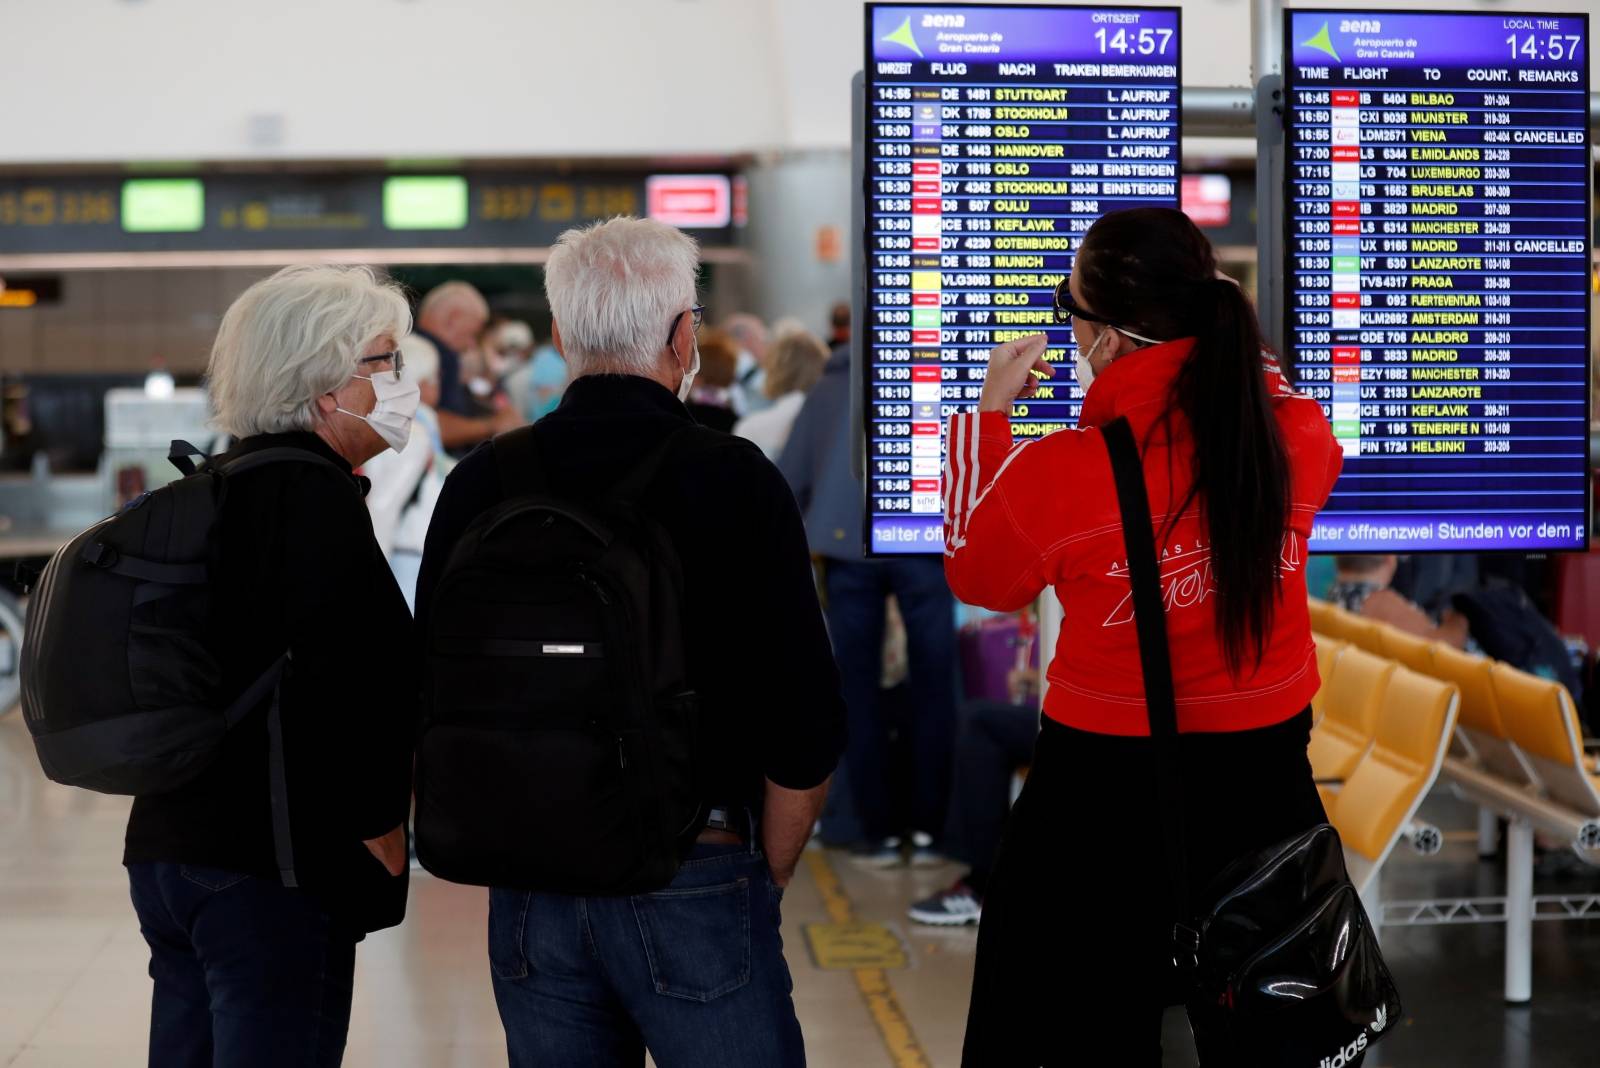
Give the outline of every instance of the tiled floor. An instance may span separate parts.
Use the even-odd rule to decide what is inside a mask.
[[[143,1065],[148,992],[145,951],[129,906],[118,858],[127,802],[52,786],[40,777],[24,729],[15,714],[0,716],[0,1068],[116,1068]],[[1501,930],[1495,926],[1387,931],[1384,942],[1406,1000],[1407,1021],[1368,1061],[1386,1068],[1587,1068],[1597,1063],[1595,1035],[1600,1033],[1600,921],[1536,924],[1535,1001],[1531,1008],[1506,1010],[1501,1001]],[[411,913],[403,927],[371,937],[361,949],[347,1063],[352,1068],[488,1068],[506,1063],[483,954],[485,893],[420,876],[413,882]],[[835,857],[831,862],[859,919],[888,923],[908,942],[911,967],[886,974],[914,1042],[926,1060],[893,1059],[852,973],[820,971],[810,959],[801,925],[827,918],[816,882],[804,868],[785,901],[786,939],[812,1065],[890,1068],[916,1063],[952,1068],[958,1063],[974,937],[972,931],[917,928],[904,921],[904,903],[952,878],[954,869],[863,871]],[[1495,893],[1501,878],[1495,867],[1474,860],[1472,843],[1456,837],[1436,859],[1400,857],[1387,883],[1390,896]],[[1541,876],[1539,892],[1600,892],[1600,871]],[[1194,1060],[1181,1015],[1169,1015],[1167,1066],[1191,1066]],[[1464,828],[1471,813],[1442,798],[1427,810],[1443,827]]]

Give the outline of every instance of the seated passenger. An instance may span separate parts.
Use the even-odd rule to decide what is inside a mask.
[[[518,436],[546,461],[522,470],[562,501],[591,502],[613,490],[671,437],[673,442],[636,500],[638,509],[661,525],[682,566],[684,671],[700,707],[697,775],[706,808],[724,813],[702,831],[677,876],[656,895],[578,897],[543,891],[491,890],[489,926],[493,984],[513,1066],[639,1066],[647,1048],[662,1065],[800,1066],[805,1059],[780,937],[779,903],[815,820],[844,742],[840,688],[814,586],[804,529],[792,495],[776,468],[748,441],[697,427],[684,405],[698,371],[697,247],[684,233],[658,222],[618,218],[561,236],[545,268],[555,339],[574,375],[561,406]],[[464,458],[447,480],[429,532],[418,591],[418,621],[426,634],[446,564],[472,521],[506,499],[498,463],[513,451],[501,438]],[[569,814],[553,810],[541,816],[559,822]]]
[[[349,1020],[356,944],[366,933],[400,923],[406,904],[406,836],[418,676],[408,609],[373,536],[355,467],[408,440],[418,392],[402,380],[396,344],[410,326],[405,297],[364,268],[289,267],[245,290],[224,315],[207,374],[217,428],[237,441],[221,461],[270,449],[302,450],[326,463],[276,462],[232,475],[214,536],[219,565],[211,581],[211,609],[223,692],[241,693],[287,651],[280,701],[270,693],[228,736],[221,757],[191,783],[173,792],[136,798],[129,821],[124,858],[154,982],[149,1051],[151,1068],[334,1066],[341,1062]]]
[[[762,375],[768,406],[754,414],[745,416],[734,428],[734,433],[755,442],[767,457],[775,462],[781,454],[808,392],[820,377],[829,355],[820,340],[802,329],[780,335],[772,347],[768,370]]]
[[[1096,1059],[1121,1066],[1159,1066],[1162,1011],[1171,990],[1173,920],[1151,741],[1119,502],[1101,427],[1125,416],[1140,450],[1162,573],[1183,774],[1174,785],[1184,817],[1187,885],[1197,906],[1207,884],[1234,860],[1327,821],[1306,755],[1311,719],[1308,703],[1319,684],[1302,567],[1311,526],[1340,472],[1341,454],[1317,402],[1294,392],[1264,353],[1254,312],[1240,288],[1219,277],[1211,244],[1184,214],[1170,209],[1135,209],[1106,214],[1085,234],[1072,275],[1057,288],[1057,318],[1071,320],[1084,399],[1079,428],[1015,444],[1009,413],[1052,373],[1044,334],[1007,342],[991,352],[978,412],[952,418],[945,479],[946,570],[957,598],[998,611],[1016,611],[1052,587],[1064,610],[1064,624],[1050,665],[1043,723],[1030,773],[1010,819],[984,902],[963,1064],[969,1067],[1057,1064],[1074,1042],[1095,1043]]]
[[[1395,554],[1373,554],[1369,555],[1339,555],[1335,557],[1336,579],[1329,598],[1350,612],[1393,626],[1405,632],[1430,641],[1440,641],[1465,650],[1470,639],[1467,617],[1447,608],[1437,625],[1421,608],[1390,587],[1400,561]]]

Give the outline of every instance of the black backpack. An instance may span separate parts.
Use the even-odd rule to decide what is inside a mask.
[[[675,432],[605,496],[580,502],[550,494],[534,428],[526,427],[496,438],[492,446],[505,500],[476,519],[451,552],[425,620],[426,688],[416,775],[416,841],[421,865],[443,879],[466,884],[582,895],[623,895],[657,890],[670,882],[706,820],[694,764],[699,701],[685,683],[681,573],[677,552],[663,529],[634,504],[690,430]]]
[[[220,694],[221,670],[208,644],[210,556],[213,530],[232,479],[253,468],[282,461],[321,464],[338,471],[333,463],[306,450],[287,447],[262,449],[217,465],[187,443],[174,441],[170,458],[185,477],[135,498],[119,512],[84,531],[54,554],[33,587],[21,655],[21,706],[44,772],[56,782],[103,792],[138,796],[170,792],[193,780],[217,757],[224,734],[273,692],[288,657],[280,658],[241,695]]]

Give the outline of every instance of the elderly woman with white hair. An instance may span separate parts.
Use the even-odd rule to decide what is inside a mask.
[[[193,782],[174,792],[134,800],[124,856],[154,982],[148,1063],[165,1068],[337,1065],[341,1061],[350,1014],[355,946],[365,933],[401,922],[408,890],[405,834],[418,677],[406,604],[373,537],[356,467],[408,440],[418,390],[402,378],[397,342],[410,328],[409,308],[398,290],[363,268],[289,267],[245,290],[224,316],[208,369],[217,428],[237,442],[222,461],[271,448],[305,453],[231,475],[213,538],[211,630],[222,692],[241,693],[287,652],[281,682],[227,736],[221,756]]]

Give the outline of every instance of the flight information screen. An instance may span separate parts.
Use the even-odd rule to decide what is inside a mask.
[[[1301,388],[1321,400],[1345,453],[1344,472],[1314,529],[1310,548],[1321,552],[1583,549],[1588,541],[1589,224],[1591,159],[1588,138],[1588,28],[1585,16],[1293,10],[1287,21],[1287,332]]]
[[[1077,423],[1082,395],[1074,380],[1071,329],[1052,322],[1052,289],[1069,271],[1081,236],[1102,213],[1139,206],[1179,206],[1179,12],[1174,8],[866,5],[866,87],[863,263],[866,283],[864,336],[867,551],[876,554],[942,552],[941,480],[947,415],[977,404],[989,349],[1001,342],[1044,330],[1050,338],[1046,359],[1059,365],[1054,379],[1012,412],[1015,435],[1031,439]]]

